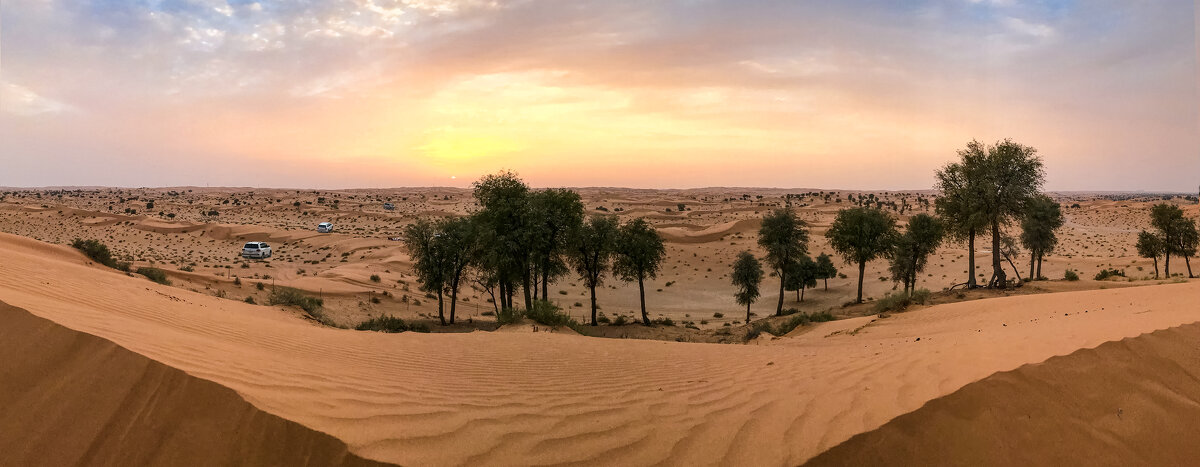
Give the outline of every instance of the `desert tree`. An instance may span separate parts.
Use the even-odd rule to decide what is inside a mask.
[[[832,248],[848,262],[858,265],[859,275],[856,303],[862,303],[862,289],[866,263],[887,255],[891,250],[896,234],[896,220],[887,213],[877,209],[865,207],[843,209],[839,211],[834,221],[825,234]]]
[[[444,248],[445,243],[438,240],[438,227],[430,221],[422,219],[405,227],[402,238],[412,260],[417,279],[421,290],[436,294],[438,301],[438,315],[442,326],[447,324],[444,313],[444,295],[450,273],[449,262]]]
[[[526,308],[532,307],[531,284],[532,280],[530,264],[532,236],[528,204],[529,188],[514,172],[501,172],[485,176],[473,184],[473,195],[481,208],[476,214],[479,224],[478,235],[482,244],[487,245],[489,250],[483,256],[481,267],[488,268],[494,275],[502,308],[513,308],[513,300],[518,282],[523,284]]]
[[[751,317],[751,306],[760,295],[760,285],[764,276],[763,268],[760,262],[754,255],[747,251],[742,251],[738,256],[734,264],[731,274],[731,282],[736,287],[735,296],[736,303],[746,306],[746,323],[749,324]]]
[[[828,286],[827,282],[829,278],[833,278],[837,276],[838,272],[830,256],[822,252],[816,259],[818,270],[818,274],[817,278],[823,280],[824,289],[828,291]]]
[[[1164,253],[1164,246],[1160,237],[1145,230],[1139,232],[1136,248],[1140,257],[1152,259],[1155,273],[1155,279],[1159,279],[1158,257]]]
[[[936,214],[942,219],[947,235],[955,240],[967,242],[968,276],[965,284],[968,289],[977,288],[975,260],[975,238],[987,227],[987,221],[983,215],[979,202],[983,189],[982,177],[977,174],[987,153],[983,145],[973,141],[965,149],[957,151],[961,161],[947,164],[936,173],[937,182],[936,187],[940,192],[934,204]]]
[[[439,251],[444,259],[446,271],[445,276],[445,288],[450,296],[450,304],[449,323],[454,325],[456,314],[456,308],[458,293],[467,273],[467,268],[479,259],[480,246],[476,232],[478,224],[478,217],[472,216],[450,218],[437,223],[433,241],[434,248]]]
[[[618,231],[618,222],[615,216],[598,215],[592,217],[578,227],[572,232],[568,254],[569,261],[590,291],[591,309],[591,326],[597,326],[597,305],[596,288],[603,283],[604,276],[609,270]]]
[[[535,283],[540,283],[542,300],[548,300],[548,284],[569,272],[563,257],[569,234],[583,222],[584,214],[584,206],[578,193],[565,189],[545,189],[530,193],[528,200],[529,223],[531,231],[530,238],[530,246],[533,257],[531,261]],[[535,286],[533,292],[536,297],[539,288]]]
[[[1176,220],[1175,229],[1177,234],[1175,248],[1175,253],[1185,259],[1189,278],[1194,278],[1190,265],[1190,257],[1196,255],[1198,244],[1200,244],[1200,232],[1197,231],[1197,227],[1194,220],[1181,217]]]
[[[639,298],[643,324],[649,326],[650,322],[646,308],[644,280],[655,278],[661,267],[665,254],[665,244],[655,229],[643,218],[637,218],[621,226],[617,234],[614,251],[615,257],[612,272],[626,282],[637,281],[639,289]]]
[[[759,233],[758,244],[766,250],[765,260],[780,278],[779,294],[776,315],[782,315],[785,288],[789,267],[807,252],[808,233],[805,222],[799,219],[793,210],[787,207],[774,210],[763,218]]]
[[[897,236],[892,249],[890,270],[893,279],[903,284],[905,293],[909,294],[915,289],[917,277],[925,268],[929,258],[941,244],[944,236],[944,229],[940,221],[932,215],[922,213],[911,217],[903,234]]]
[[[1066,222],[1059,204],[1045,195],[1038,195],[1031,199],[1027,205],[1021,224],[1022,231],[1020,236],[1021,244],[1030,251],[1031,257],[1029,280],[1037,280],[1041,278],[1041,267],[1044,256],[1053,251],[1058,242],[1056,232]]]
[[[1171,278],[1170,267],[1170,259],[1172,254],[1177,254],[1180,234],[1180,229],[1183,225],[1183,214],[1182,209],[1175,205],[1165,203],[1161,203],[1151,207],[1151,224],[1157,231],[1163,246],[1164,266],[1164,274],[1167,278]]]
[[[804,296],[804,292],[806,288],[815,288],[820,271],[817,263],[809,255],[801,255],[798,259],[791,264],[788,269],[786,290],[797,292],[797,302],[803,302]]]
[[[990,226],[992,241],[992,255],[993,277],[988,286],[1004,289],[1007,285],[1007,276],[1002,266],[1002,229],[1021,216],[1029,203],[1038,193],[1044,181],[1043,164],[1035,148],[1019,144],[1007,139],[986,148],[986,156],[978,160],[979,166],[967,169],[967,177],[979,177],[983,188],[980,192],[978,208]],[[980,146],[978,142],[972,141],[971,146]]]

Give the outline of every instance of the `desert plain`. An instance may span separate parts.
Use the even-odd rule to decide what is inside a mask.
[[[419,289],[408,252],[395,238],[416,220],[460,216],[478,209],[468,188],[309,190],[180,187],[143,189],[74,188],[0,189],[0,222],[0,345],[6,356],[0,376],[0,465],[117,465],[129,463],[243,465],[556,465],[1041,464],[1148,465],[1185,464],[1200,453],[1187,439],[1200,428],[1200,287],[1182,258],[1172,258],[1172,277],[1155,277],[1153,260],[1139,257],[1134,245],[1155,203],[1177,204],[1191,220],[1200,216],[1194,197],[1140,193],[1049,193],[1066,214],[1058,246],[1043,264],[1044,279],[1004,291],[956,289],[970,273],[986,284],[992,255],[986,235],[976,241],[976,271],[968,271],[966,244],[950,241],[937,250],[917,282],[932,298],[903,312],[880,313],[872,303],[897,290],[883,259],[866,265],[863,304],[853,305],[857,270],[833,253],[823,235],[837,212],[863,197],[879,202],[903,224],[914,213],[932,213],[933,191],[871,192],[818,189],[713,188],[688,190],[578,188],[587,212],[648,219],[666,243],[666,260],[659,275],[647,283],[647,305],[655,326],[637,325],[638,286],[609,277],[597,295],[606,324],[576,329],[497,324],[494,303],[484,289],[469,284],[461,294],[456,325],[438,326],[435,300]],[[735,303],[728,273],[738,251],[762,252],[755,242],[763,215],[787,203],[809,225],[809,254],[829,253],[841,274],[798,296],[787,291],[784,307],[838,318],[748,340],[744,308]],[[170,286],[99,265],[68,245],[76,238],[101,240],[121,260],[166,271]],[[587,313],[587,288],[569,274],[549,286],[549,299],[581,322]],[[292,287],[323,299],[327,321],[322,325],[299,308],[266,305],[274,287]],[[383,315],[429,326],[431,333],[355,331],[356,324]],[[779,279],[766,277],[752,320],[773,320]],[[261,261],[239,257],[247,240],[268,242],[275,254]],[[1030,257],[1023,253],[1004,266],[1027,278]],[[1122,270],[1125,276],[1096,280],[1097,271]],[[319,222],[334,223],[333,233],[317,233]],[[1068,269],[1082,280],[1063,280]]]

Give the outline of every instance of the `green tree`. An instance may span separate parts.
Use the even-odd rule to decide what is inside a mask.
[[[1066,222],[1059,204],[1045,195],[1039,195],[1031,199],[1027,206],[1021,222],[1022,231],[1020,239],[1023,246],[1031,252],[1030,274],[1030,280],[1036,280],[1042,278],[1041,267],[1044,256],[1053,251],[1058,242],[1056,232]]]
[[[654,228],[643,218],[638,218],[621,226],[618,231],[615,249],[615,258],[613,266],[613,273],[625,281],[637,281],[639,288],[639,297],[643,324],[649,326],[650,322],[646,308],[644,281],[655,278],[665,257],[665,244]]]
[[[881,210],[865,207],[845,209],[839,211],[834,221],[825,234],[832,248],[848,262],[858,264],[859,274],[856,303],[862,303],[862,289],[866,263],[887,255],[891,249],[896,235],[896,220]]]
[[[1175,250],[1176,254],[1183,257],[1187,266],[1189,279],[1194,277],[1190,266],[1190,257],[1196,254],[1197,248],[1200,243],[1200,233],[1198,233],[1196,224],[1194,220],[1180,217],[1176,221],[1175,229],[1177,234],[1177,242],[1175,246]]]
[[[480,247],[477,234],[478,217],[466,217],[450,218],[437,223],[433,241],[433,246],[440,254],[444,258],[446,271],[445,277],[446,281],[445,288],[450,293],[451,303],[449,317],[449,324],[455,324],[457,296],[468,267],[477,261],[479,257],[478,251]],[[439,316],[441,304],[439,301]]]
[[[747,310],[746,323],[750,323],[751,315],[751,306],[760,295],[760,285],[764,276],[763,269],[758,259],[748,251],[742,251],[738,256],[733,266],[733,270],[731,274],[731,282],[736,288],[735,299],[738,304],[745,305]]]
[[[780,278],[779,296],[776,315],[782,315],[785,286],[787,282],[787,275],[789,267],[807,252],[808,233],[805,223],[796,216],[795,212],[788,207],[783,207],[775,210],[763,218],[759,233],[758,244],[766,250],[766,262]]]
[[[610,260],[613,253],[618,231],[618,222],[615,216],[593,216],[572,233],[568,256],[572,265],[590,291],[591,299],[591,326],[597,326],[597,308],[596,287],[602,284],[604,276],[610,268]]]
[[[831,257],[825,253],[821,253],[817,258],[816,261],[818,268],[818,274],[817,278],[824,281],[824,289],[828,290],[827,279],[837,277],[838,271],[833,263]]]
[[[438,227],[430,221],[422,219],[405,227],[402,238],[412,260],[420,290],[437,294],[439,319],[442,325],[447,324],[444,314],[444,294],[450,274],[449,260],[443,242],[438,241]]]
[[[797,301],[802,303],[804,296],[804,290],[807,288],[815,288],[817,284],[817,279],[820,274],[819,266],[809,255],[801,255],[798,259],[791,264],[788,269],[786,290],[797,292]]]
[[[1159,279],[1158,257],[1164,253],[1164,246],[1160,237],[1153,234],[1145,230],[1139,232],[1136,246],[1139,256],[1146,258],[1152,258],[1155,272],[1155,279]]]
[[[986,157],[978,161],[977,167],[967,167],[967,177],[978,177],[983,188],[980,193],[978,208],[990,226],[993,250],[993,277],[988,286],[1004,289],[1007,285],[1007,276],[1002,266],[1002,228],[1022,216],[1028,204],[1038,193],[1044,181],[1043,164],[1035,148],[1022,145],[1007,139],[987,148]]]
[[[968,273],[966,288],[976,288],[974,244],[976,236],[986,228],[987,220],[983,215],[979,200],[982,196],[983,188],[982,177],[975,175],[986,156],[986,148],[980,143],[973,141],[964,149],[957,151],[961,161],[948,164],[936,173],[937,187],[941,194],[935,201],[935,211],[942,220],[949,237],[959,241],[967,241]]]
[[[941,244],[944,234],[944,229],[940,221],[931,215],[922,213],[911,217],[903,234],[896,237],[891,254],[891,268],[892,278],[904,284],[904,293],[909,294],[915,289],[917,276],[925,269],[928,259]]]
[[[523,285],[526,310],[532,306],[530,261],[532,250],[532,237],[529,210],[529,187],[513,172],[501,172],[485,176],[473,184],[473,196],[482,209],[476,213],[479,220],[478,236],[481,243],[488,246],[489,250],[483,255],[480,267],[487,268],[494,275],[502,308],[513,308],[513,298],[519,281]]]
[[[540,283],[542,299],[548,300],[548,284],[569,272],[564,260],[563,255],[570,232],[582,224],[584,216],[584,206],[578,193],[565,189],[546,189],[531,193],[529,197],[529,221],[532,229],[530,244],[533,256],[532,267],[534,271],[534,281]],[[534,294],[536,297],[538,287],[534,286]]]
[[[1172,254],[1178,254],[1180,231],[1182,225],[1183,214],[1182,209],[1177,206],[1165,203],[1160,203],[1151,208],[1151,225],[1157,229],[1163,246],[1164,264],[1164,274],[1167,278],[1171,278],[1170,267],[1170,259]]]

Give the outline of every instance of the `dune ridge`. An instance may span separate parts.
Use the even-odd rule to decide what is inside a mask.
[[[861,433],[813,458],[805,465],[1190,465],[1200,458],[1200,444],[1195,441],[1200,428],[1200,323],[1193,323],[1108,343],[993,375],[929,402],[916,411],[898,417],[878,429]]]
[[[0,299],[72,329],[102,337],[139,354],[232,389],[257,408],[341,439],[359,457],[408,465],[646,465],[797,465],[829,448],[987,376],[1112,341],[1200,320],[1194,305],[1200,283],[1022,296],[940,305],[873,321],[868,318],[821,323],[803,334],[755,346],[598,339],[554,333],[379,334],[317,327],[278,307],[256,306],[161,285],[93,265],[76,250],[0,233]]]
[[[364,466],[385,465],[350,453],[341,440],[257,409],[226,387],[193,376],[120,347],[99,337],[76,332],[0,301],[0,356],[0,453],[0,465],[129,465]]]

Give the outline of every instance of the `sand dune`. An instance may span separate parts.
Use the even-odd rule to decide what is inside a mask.
[[[408,465],[653,464],[793,465],[989,375],[1113,341],[1200,320],[1195,304],[1200,283],[1012,297],[941,305],[873,321],[869,318],[823,323],[800,335],[751,346],[598,339],[555,333],[382,334],[322,328],[296,318],[294,311],[252,305],[160,285],[92,265],[74,250],[0,233],[0,299],[72,329],[102,337],[132,351],[232,389],[257,408],[340,439],[358,456]]]
[[[345,444],[335,438],[259,410],[227,388],[131,352],[101,338],[71,330],[0,302],[0,355],[0,435],[0,465],[135,465],[358,466],[381,465],[349,453]]]
[[[812,459],[807,465],[1194,465],[1200,454],[1196,436],[1200,428],[1200,324],[1190,324],[1102,345],[988,377],[942,398],[932,400],[915,412],[900,416],[876,430],[860,434]]]

